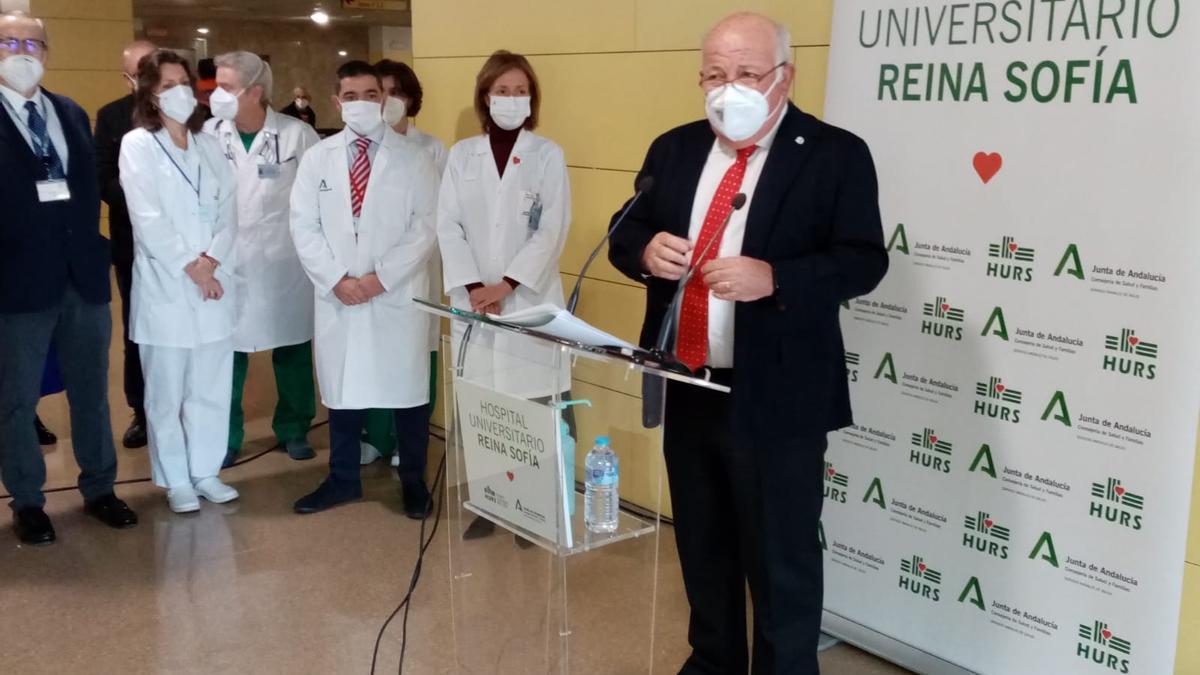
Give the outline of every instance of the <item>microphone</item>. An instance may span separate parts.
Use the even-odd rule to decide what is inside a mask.
[[[642,195],[648,192],[653,188],[654,180],[653,176],[643,176],[637,182],[635,187],[636,191],[634,196],[622,211],[614,223],[596,246],[579,272],[575,285],[567,303],[566,308],[569,313],[574,314],[579,300],[582,285],[586,273],[602,249]]]
[[[710,239],[680,281],[673,297],[668,306],[659,331],[655,346],[650,352],[667,364],[678,363],[676,357],[669,352],[669,345],[677,329],[675,325],[677,313],[688,284],[716,242],[721,239],[734,214],[745,206],[747,199],[745,193],[737,193],[731,203],[732,208],[717,231]],[[643,426],[648,429],[655,428],[661,424],[665,391],[665,383],[662,377],[651,375],[643,375]]]

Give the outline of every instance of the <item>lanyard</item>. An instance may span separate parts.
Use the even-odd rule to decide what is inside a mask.
[[[161,142],[156,134],[152,134],[152,137],[163,151],[174,166],[196,195],[199,203],[201,199],[202,171],[203,162],[202,158],[198,165],[198,173],[196,182],[194,183],[174,158],[173,156]]]
[[[36,135],[17,109],[13,107],[6,97],[0,95],[0,101],[3,101],[4,107],[10,112],[12,117],[23,127],[28,135],[34,153],[48,169],[50,162],[50,149],[52,145],[49,130],[49,119],[44,98],[39,91],[39,102],[34,104],[38,107],[46,128],[46,146],[42,145],[41,139]]]

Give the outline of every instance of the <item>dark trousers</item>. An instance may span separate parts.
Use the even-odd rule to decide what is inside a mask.
[[[125,396],[128,406],[140,417],[144,420],[144,382],[138,345],[130,340],[129,326],[130,308],[130,298],[132,279],[132,263],[114,263],[115,276],[121,301],[121,307],[123,338],[123,383]]]
[[[339,410],[329,409],[329,418],[331,451],[330,456],[330,476],[335,482],[360,482],[360,441],[369,410]],[[396,409],[394,413],[398,444],[399,472],[402,481],[422,480],[426,469],[429,432],[428,424],[429,404],[412,408]]]
[[[80,472],[78,485],[84,499],[88,501],[112,492],[117,467],[107,395],[109,346],[112,328],[109,304],[86,304],[73,288],[68,287],[61,302],[53,308],[29,313],[0,314],[0,479],[13,498],[9,506],[16,511],[46,504],[42,490],[46,477],[46,467],[33,425],[41,387],[44,367],[51,342],[55,344],[69,403],[72,445]]]
[[[748,581],[753,605],[753,674],[816,675],[819,670],[816,651],[820,630],[823,596],[822,555],[818,531],[823,499],[822,476],[826,434],[759,445],[732,435],[730,395],[672,382],[668,384],[664,424],[664,450],[674,514],[676,538],[686,592],[690,605],[689,641],[694,651],[681,670],[681,674],[744,675],[750,666],[746,637],[745,587]]]

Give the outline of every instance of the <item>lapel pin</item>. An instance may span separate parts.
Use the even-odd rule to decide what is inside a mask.
[[[797,136],[795,139],[795,143],[798,145],[803,145],[805,142],[805,138],[802,136]]]
[[[514,165],[518,165],[521,163],[521,159],[517,156],[512,157],[512,162]]]

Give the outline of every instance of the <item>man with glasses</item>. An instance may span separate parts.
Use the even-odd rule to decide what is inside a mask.
[[[109,227],[112,244],[112,262],[121,299],[124,351],[124,391],[127,403],[133,412],[133,418],[123,437],[123,446],[130,449],[146,447],[147,443],[144,402],[144,383],[138,346],[129,339],[130,298],[134,252],[132,229],[123,191],[120,182],[118,163],[122,138],[131,130],[134,105],[133,93],[137,86],[138,64],[141,58],[156,51],[154,43],[138,40],[125,47],[122,55],[123,77],[131,93],[107,104],[98,111],[94,137],[100,196],[109,207]]]
[[[70,404],[72,444],[80,472],[78,484],[87,512],[113,528],[131,527],[138,517],[112,492],[117,466],[107,400],[109,343],[111,335],[108,241],[99,233],[99,196],[88,115],[72,100],[44,91],[40,85],[49,49],[43,22],[18,13],[0,14],[0,185],[0,201],[5,211],[0,225],[0,355],[0,479],[10,495],[16,533],[21,542],[32,545],[53,543],[57,535],[44,510],[46,469],[33,426],[45,360],[52,340],[56,346]]]
[[[794,76],[788,31],[762,15],[740,13],[722,20],[704,39],[700,80],[707,119],[668,131],[653,142],[637,181],[653,175],[654,187],[630,211],[624,226],[613,234],[610,261],[627,276],[648,288],[642,347],[653,347],[667,311],[679,310],[674,354],[697,374],[733,388],[730,395],[668,382],[664,415],[664,450],[674,509],[678,550],[691,613],[689,637],[693,650],[681,673],[747,673],[750,663],[746,626],[745,589],[748,581],[753,603],[753,672],[815,675],[822,610],[822,553],[818,535],[827,433],[852,423],[838,314],[840,303],[871,291],[883,277],[889,263],[883,243],[875,173],[868,148],[860,139],[800,111],[787,100]],[[699,270],[686,285],[680,307],[671,303],[679,282],[693,266]],[[744,208],[732,207],[738,193],[745,196]]]

